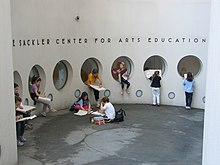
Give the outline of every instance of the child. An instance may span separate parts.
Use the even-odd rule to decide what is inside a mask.
[[[183,81],[184,91],[185,89],[186,103],[186,108],[187,110],[191,109],[192,98],[195,85],[195,82],[193,76],[191,72],[188,72],[187,74],[187,78]]]
[[[121,95],[125,94],[124,93],[124,88],[125,84],[127,85],[126,90],[126,91],[129,95],[130,91],[129,93],[128,89],[130,85],[130,82],[129,84],[128,79],[129,75],[125,66],[125,63],[124,62],[120,62],[119,65],[119,69],[111,71],[114,73],[112,74],[118,74],[119,76],[119,81],[121,84]]]
[[[24,142],[26,142],[26,140],[23,135],[24,135],[25,123],[24,121],[19,121],[21,122],[16,122],[16,126],[17,140],[17,146],[19,147],[24,145]],[[15,96],[15,110],[20,107],[22,101],[20,97],[19,96]],[[18,112],[17,110],[16,113],[16,121],[23,118],[23,117],[22,113]]]
[[[149,79],[152,81],[151,84],[153,99],[153,104],[151,105],[156,106],[156,105],[159,106],[160,104],[160,91],[161,83],[160,85],[161,77],[159,75],[159,71],[155,71],[154,73]]]
[[[16,83],[14,83],[14,95],[16,96],[20,96],[19,93],[19,85]],[[30,123],[29,125],[28,120],[24,121],[25,123],[25,129],[33,129],[32,123],[31,125]],[[23,116],[24,117],[29,117],[30,116],[30,112],[26,112],[28,113],[24,113]],[[22,109],[23,109],[23,106],[21,101],[19,108]]]
[[[110,102],[108,97],[104,97],[103,99],[102,97],[101,104],[100,108],[99,113],[104,114],[106,115],[103,117],[108,119],[108,122],[113,121],[115,118],[115,109],[111,102]]]
[[[33,76],[32,81],[31,90],[30,94],[33,101],[34,101],[34,105],[36,105],[37,101],[38,103],[42,103],[43,105],[43,111],[40,113],[45,117],[46,117],[46,113],[47,107],[50,111],[54,112],[57,110],[52,109],[50,105],[43,102],[39,100],[38,101],[38,97],[42,96],[40,95],[41,93],[39,90],[40,85],[41,81],[41,78],[37,76]]]
[[[14,95],[16,96],[20,96],[19,91],[19,85],[16,83],[14,83]],[[21,102],[19,108],[22,109],[23,109],[23,106]]]
[[[88,98],[88,94],[85,92],[83,92],[81,96],[73,105],[70,110],[71,111],[78,112],[80,110],[84,110],[90,112],[91,108],[91,106]]]
[[[97,69],[93,69],[92,71],[93,72],[88,75],[87,85],[95,85],[101,87],[102,87],[102,82],[101,80]],[[99,101],[99,91],[95,89],[93,89],[96,102],[97,102],[97,107],[98,107],[100,106]]]

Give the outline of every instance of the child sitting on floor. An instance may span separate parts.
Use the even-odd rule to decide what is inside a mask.
[[[101,104],[100,108],[99,113],[104,114],[106,115],[104,116],[102,116],[106,119],[104,120],[109,122],[114,120],[115,118],[115,109],[111,102],[110,102],[108,97],[104,97],[103,99],[102,97]]]
[[[91,105],[89,101],[88,94],[85,92],[83,92],[80,98],[71,106],[70,111],[77,112],[80,110],[84,110],[90,112],[91,108]]]

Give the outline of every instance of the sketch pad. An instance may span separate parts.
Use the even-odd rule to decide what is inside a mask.
[[[16,121],[17,122],[28,120],[31,120],[37,117],[38,116],[34,115],[32,116],[23,118]]]
[[[105,114],[100,113],[97,111],[93,112],[90,114],[97,115],[105,116]]]
[[[88,113],[88,112],[84,110],[80,110],[76,113],[74,113],[74,115],[81,116],[87,115]]]
[[[50,104],[51,100],[50,98],[42,97],[38,97],[38,99],[41,103],[42,102],[46,104]]]
[[[15,110],[21,112],[25,113],[34,109],[35,109],[35,107],[26,105],[23,105],[23,109],[18,108]]]
[[[90,85],[90,87],[92,87],[94,89],[100,91],[105,90],[107,90],[103,87],[100,88],[99,86],[94,85]]]
[[[154,73],[155,71],[159,71],[159,76],[161,76],[161,70],[159,69],[149,69],[151,70],[146,70],[145,73],[145,77],[149,79]]]

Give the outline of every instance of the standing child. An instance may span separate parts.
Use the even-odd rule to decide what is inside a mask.
[[[89,101],[88,94],[85,92],[83,92],[80,98],[71,106],[70,111],[78,112],[80,110],[84,110],[90,112],[91,108],[90,102]]]
[[[125,84],[127,85],[126,90],[126,92],[129,94],[130,93],[128,89],[130,85],[130,82],[129,84],[128,79],[129,75],[125,66],[125,63],[124,62],[120,62],[119,64],[119,68],[116,70],[111,71],[114,73],[112,74],[116,74],[120,75],[117,77],[119,77],[119,81],[121,84],[121,95],[125,94],[124,93],[124,88]]]
[[[191,109],[192,98],[195,85],[195,82],[193,76],[191,72],[188,72],[187,74],[187,78],[183,81],[184,91],[185,89],[186,108],[187,110]]]
[[[151,84],[153,99],[153,104],[151,105],[156,106],[156,105],[159,106],[160,104],[160,91],[161,83],[160,85],[161,77],[159,75],[159,71],[155,71],[153,75],[149,78],[151,80]]]
[[[24,142],[26,142],[26,140],[23,135],[24,135],[25,126],[25,122],[23,121],[18,121],[20,122],[16,122],[16,126],[17,142],[17,146],[19,147],[24,145]],[[23,118],[23,117],[22,113],[21,113],[17,111],[16,110],[18,108],[21,106],[22,99],[18,96],[15,96],[15,106],[16,116],[16,121]]]

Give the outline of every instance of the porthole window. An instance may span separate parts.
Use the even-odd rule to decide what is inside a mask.
[[[137,90],[136,93],[136,97],[141,97],[143,95],[143,91],[141,90]]]
[[[57,63],[54,69],[53,74],[53,82],[56,89],[58,90],[62,89],[65,85],[67,81],[68,76],[68,72],[67,68],[65,64],[65,62],[61,61]]]
[[[100,75],[100,71],[101,71],[100,69],[101,65],[99,61],[97,59],[93,58],[90,58],[86,60],[83,64],[81,68],[81,77],[82,81],[86,84],[87,82],[89,73],[91,73],[93,69],[97,69]]]
[[[52,102],[53,100],[53,96],[50,92],[50,94],[48,94],[47,98],[49,98]]]
[[[156,70],[160,71],[161,76],[162,75],[164,74],[166,70],[167,64],[165,60],[165,59],[160,56],[156,55],[149,57],[145,62],[143,68],[144,73],[145,71],[145,75],[148,79],[149,77],[149,76],[153,74]]]
[[[123,65],[123,67],[127,70],[128,76],[128,80],[132,75],[132,70],[134,65],[133,64],[132,60],[129,58],[125,56],[121,56],[117,58],[113,63],[111,68],[111,72],[112,76],[116,81],[120,81],[119,72],[116,71],[118,71],[122,68],[119,67]]]
[[[202,99],[202,102],[205,103],[206,99],[205,95]]]
[[[180,76],[185,77],[183,76],[189,72],[192,72],[194,76],[198,75],[201,70],[201,63],[200,59],[195,56],[191,55],[190,55],[183,57],[179,62],[177,68],[178,72]]]
[[[28,98],[25,98],[23,103],[25,104],[23,105],[29,105],[29,101]]]
[[[79,98],[81,94],[81,92],[78,88],[74,93],[74,96],[77,98]]]
[[[104,92],[104,96],[106,97],[110,97],[111,93],[109,89],[106,89]]]
[[[23,90],[22,82],[20,74],[16,71],[15,70],[13,76],[14,74],[14,83],[15,83],[19,85],[19,94],[22,98]]]
[[[173,92],[169,92],[168,95],[169,100],[170,99],[174,99],[175,97],[175,93]]]
[[[31,92],[31,90],[32,80],[33,76],[37,76],[41,77],[40,91],[43,92],[45,89],[46,82],[46,78],[45,73],[42,67],[38,65],[34,65],[36,66],[33,66],[30,72],[29,77],[28,83],[29,85],[29,92]]]

